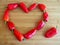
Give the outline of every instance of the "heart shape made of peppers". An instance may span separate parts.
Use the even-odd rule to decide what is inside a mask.
[[[3,19],[7,24],[7,25],[11,32],[12,30],[16,38],[20,41],[22,41],[24,38],[29,39],[34,35],[35,35],[36,31],[39,30],[44,27],[46,21],[47,23],[48,19],[48,13],[46,11],[46,6],[43,4],[39,4],[33,3],[28,9],[26,6],[24,2],[20,2],[22,3],[17,4],[19,3],[14,3],[8,4],[7,10],[6,8],[3,18]],[[9,12],[10,11],[11,11],[17,8],[18,7],[19,7],[26,13],[27,13],[33,10],[37,7],[39,7],[37,8],[43,12],[43,19],[38,21],[38,25],[29,31],[25,34],[23,34],[17,30],[14,23],[10,21]]]

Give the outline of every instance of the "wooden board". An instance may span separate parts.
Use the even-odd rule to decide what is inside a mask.
[[[0,45],[60,45],[60,0],[0,0]],[[49,14],[49,20],[43,28],[43,30],[42,28],[39,32],[38,30],[35,36],[32,36],[34,37],[28,40],[25,40],[21,42],[18,41],[14,36],[12,32],[10,32],[6,25],[5,23],[4,25],[4,22],[2,20],[3,15],[5,10],[7,6],[7,4],[12,3],[18,3],[22,2],[22,1],[26,3],[27,7],[28,7],[32,4],[36,2],[37,3],[42,3],[46,5],[47,6],[47,10]],[[16,9],[10,12],[10,16],[11,20],[15,23],[17,29],[23,33],[24,34],[25,33],[34,27],[38,20],[41,19],[42,15],[42,14],[38,8],[36,8],[36,9],[32,11],[27,14],[23,12],[19,7],[18,9]],[[58,34],[52,38],[48,38],[50,39],[44,37],[44,34],[47,30],[48,29],[51,27],[53,27],[53,26],[57,28]]]

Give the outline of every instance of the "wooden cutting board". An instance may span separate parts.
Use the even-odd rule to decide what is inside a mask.
[[[60,0],[0,0],[0,45],[60,45]],[[39,32],[38,30],[35,36],[32,36],[34,37],[28,40],[25,40],[21,42],[18,41],[14,36],[12,32],[10,32],[6,25],[5,23],[4,25],[4,22],[2,20],[3,15],[5,10],[7,6],[7,4],[12,3],[18,3],[22,2],[22,1],[26,3],[27,7],[28,7],[32,4],[36,2],[37,3],[42,3],[46,5],[47,6],[47,10],[49,14],[49,20],[43,28],[43,30],[42,28]],[[23,33],[23,34],[30,30],[31,29],[35,26],[38,20],[41,20],[42,14],[38,8],[36,8],[36,9],[32,11],[27,14],[23,12],[20,8],[18,8],[10,12],[10,16],[11,20],[15,23],[17,29]],[[57,28],[58,34],[52,38],[48,38],[50,39],[44,37],[44,33],[51,27],[53,27],[53,26]]]

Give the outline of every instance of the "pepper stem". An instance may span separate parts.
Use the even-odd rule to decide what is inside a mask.
[[[5,24],[8,22],[4,21]]]
[[[27,39],[25,38],[24,38],[23,41]]]

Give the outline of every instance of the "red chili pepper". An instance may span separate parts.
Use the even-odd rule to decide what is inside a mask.
[[[22,41],[24,38],[23,34],[22,34],[16,29],[13,30],[13,31],[16,38],[20,41]]]
[[[37,5],[38,4],[34,3],[28,8],[29,10],[30,11],[34,10],[37,6]]]
[[[18,3],[10,3],[12,4],[8,4],[8,9],[11,10],[16,9],[18,7]]]
[[[48,38],[50,38],[57,34],[57,31],[55,27],[50,28],[45,34],[45,37]]]
[[[36,28],[37,30],[41,30],[39,29],[43,28],[44,24],[45,25],[44,21],[40,20],[38,23],[38,26]]]
[[[46,8],[47,7],[43,4],[38,4],[39,9],[42,11],[44,11]]]
[[[8,20],[9,22],[9,10],[7,9],[4,13],[3,20],[7,22]]]
[[[12,31],[14,28],[15,30],[15,26],[13,22],[9,21],[7,23],[8,28]]]
[[[29,12],[27,7],[26,6],[24,2],[21,2],[19,5],[19,6],[24,12],[28,13]]]
[[[36,29],[33,29],[31,30],[24,35],[24,37],[28,39],[31,38],[32,38],[33,34],[34,36],[36,32]]]
[[[46,12],[44,12],[43,15],[44,22],[45,20],[47,23],[49,16],[48,18],[48,13]]]

